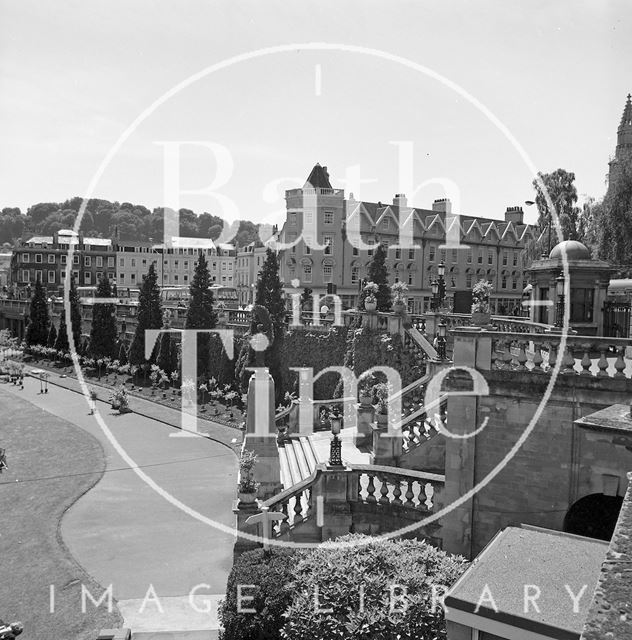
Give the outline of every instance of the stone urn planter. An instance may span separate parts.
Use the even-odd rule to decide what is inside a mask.
[[[376,416],[376,421],[379,426],[386,426],[388,423],[388,414],[382,413],[377,413]]]
[[[376,311],[377,307],[377,302],[378,301],[374,300],[371,301],[367,299],[364,303],[365,310],[370,313],[372,313]]]
[[[366,406],[371,405],[372,398],[371,394],[366,394],[360,393],[359,398],[359,400],[360,404]]]
[[[239,505],[247,505],[254,504],[256,500],[257,492],[244,492],[240,491],[238,495],[239,497]]]
[[[403,315],[406,311],[406,304],[402,301],[395,301],[393,304],[393,312],[399,315]]]

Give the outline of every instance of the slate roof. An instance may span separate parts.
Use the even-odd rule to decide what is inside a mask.
[[[322,167],[318,162],[313,168],[307,179],[306,184],[309,183],[312,187],[317,188],[321,188],[332,189],[329,179],[329,175],[326,167]]]

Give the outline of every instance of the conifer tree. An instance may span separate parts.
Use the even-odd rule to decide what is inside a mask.
[[[26,333],[26,342],[29,346],[34,345],[47,345],[49,327],[49,317],[46,294],[45,290],[41,283],[39,278],[37,278],[30,304],[29,322]]]
[[[59,325],[59,329],[57,333],[57,337],[55,342],[54,347],[57,351],[68,352],[69,350],[69,344],[68,337],[66,320],[65,315],[65,307],[62,311]]]
[[[92,358],[115,357],[117,339],[116,316],[116,306],[113,304],[103,303],[93,304],[89,351]],[[111,283],[105,273],[97,285],[96,297],[101,298],[108,298],[112,297],[112,292]]]
[[[204,255],[200,253],[190,287],[190,298],[185,325],[185,329],[210,329],[215,327],[217,322],[217,314],[214,308],[214,298],[211,288],[211,280],[206,259]],[[209,372],[209,353],[210,335],[199,334],[197,338],[197,372],[199,377],[208,378]]]
[[[153,262],[150,266],[147,274],[143,276],[143,280],[139,294],[138,319],[134,336],[129,351],[128,357],[131,364],[138,365],[145,362],[145,332],[149,329],[160,329],[162,326],[162,307],[160,290],[158,285],[155,265]],[[154,349],[154,355],[158,351]]]
[[[178,352],[178,335],[174,333],[165,331],[161,334],[158,342],[156,362],[157,366],[161,369],[168,375],[175,371],[179,373]],[[170,329],[170,314],[165,310],[162,329]]]
[[[47,344],[48,347],[53,348],[56,342],[57,338],[57,332],[54,323],[51,319],[48,335]]]
[[[75,348],[78,352],[81,350],[82,338],[82,329],[81,306],[74,276],[71,274],[69,294],[69,298],[71,317],[71,324],[72,332]],[[66,342],[68,342],[67,329],[66,330]],[[64,326],[67,327],[66,322],[64,316]],[[65,350],[69,350],[68,346]]]
[[[279,259],[277,253],[268,248],[266,252],[266,257],[257,280],[255,303],[264,306],[269,312],[274,328],[274,337],[273,342],[266,352],[265,362],[274,380],[277,405],[284,396],[288,379],[287,367],[283,362],[282,356],[285,337],[285,319],[286,309],[283,290],[279,275]]]
[[[391,311],[391,294],[388,282],[388,274],[386,264],[387,251],[381,242],[375,250],[371,260],[368,266],[367,280],[378,285],[378,291],[376,295],[377,303],[377,311]],[[364,302],[368,292],[362,291],[360,297],[360,308],[363,308]]]

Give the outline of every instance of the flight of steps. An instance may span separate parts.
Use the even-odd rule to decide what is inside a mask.
[[[292,435],[284,444],[284,446],[279,446],[279,457],[281,476],[281,480],[284,490],[309,477],[312,473],[317,463],[316,456],[309,438],[305,436]]]

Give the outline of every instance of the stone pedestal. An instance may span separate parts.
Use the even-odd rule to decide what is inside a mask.
[[[280,474],[280,469],[278,449],[276,441],[277,433],[275,422],[275,393],[274,382],[266,367],[255,368],[255,372],[250,378],[247,397],[247,403],[246,432],[242,449],[253,451],[257,456],[257,463],[253,474],[256,481],[260,484],[258,493],[258,497],[264,500],[279,492],[282,488]]]
[[[245,533],[252,536],[258,536],[257,526],[245,525],[245,521],[250,517],[261,512],[257,502],[250,504],[240,505],[239,500],[233,501],[233,512],[235,515],[235,526],[237,534],[237,539],[234,546],[233,553],[234,560],[243,553],[261,547],[260,543],[250,539],[241,536],[240,533]]]
[[[321,529],[321,541],[336,538],[347,534],[351,531],[352,521],[351,507],[348,500],[348,475],[343,467],[342,469],[327,469],[323,473],[315,491],[315,505],[318,510],[318,496],[323,496],[323,525]]]
[[[372,443],[371,464],[376,465],[394,466],[397,467],[402,453],[403,441],[401,435],[389,435],[387,425],[381,425],[374,422],[371,426],[372,434]]]
[[[369,445],[372,440],[372,428],[371,426],[375,419],[375,409],[373,405],[359,404],[357,411],[357,433],[355,437],[355,442],[356,446]]]

